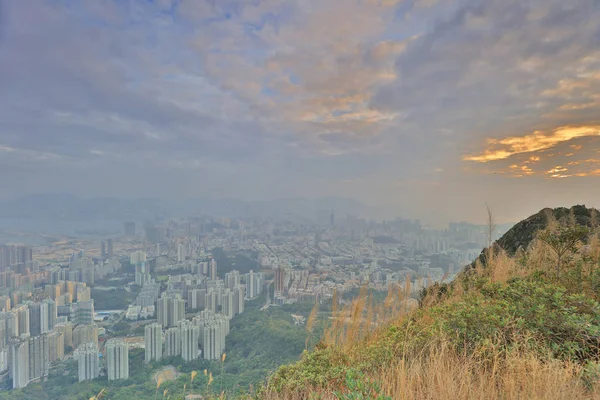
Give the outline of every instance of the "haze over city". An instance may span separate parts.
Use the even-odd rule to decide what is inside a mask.
[[[544,207],[580,203],[592,205],[600,193],[599,116],[600,100],[600,13],[597,0],[545,1],[328,0],[310,1],[157,0],[153,1],[27,1],[2,1],[0,24],[0,177],[3,199],[41,193],[65,193],[85,196],[191,198],[259,200],[300,197],[348,197],[373,206],[390,206],[396,213],[433,223],[453,220],[484,221],[486,201],[501,222],[516,221]]]

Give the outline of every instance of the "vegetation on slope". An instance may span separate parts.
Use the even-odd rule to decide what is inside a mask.
[[[485,257],[451,284],[434,285],[424,295],[419,309],[411,313],[400,305],[409,301],[404,292],[391,290],[383,305],[375,306],[366,294],[358,297],[351,306],[337,312],[336,318],[315,351],[305,354],[300,362],[280,368],[260,394],[261,398],[407,398],[445,399],[450,398],[524,398],[555,399],[600,397],[599,373],[600,315],[600,239],[594,210],[575,207],[570,210],[564,209],[544,211],[546,221],[541,226],[536,218],[528,219],[523,231],[512,230],[513,243],[506,237],[485,251]],[[560,255],[555,244],[566,240],[566,250]],[[500,245],[507,245],[508,251],[501,250]]]

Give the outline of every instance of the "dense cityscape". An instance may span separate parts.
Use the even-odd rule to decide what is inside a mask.
[[[0,308],[0,371],[8,389],[18,389],[44,379],[65,360],[76,360],[78,382],[105,377],[110,381],[129,379],[129,350],[143,349],[146,364],[179,356],[186,364],[198,360],[219,360],[226,351],[231,319],[244,313],[246,303],[261,297],[260,313],[269,308],[298,303],[331,303],[335,292],[341,298],[361,288],[385,293],[391,286],[409,288],[413,295],[434,282],[450,281],[462,266],[475,259],[489,240],[485,226],[452,222],[445,230],[424,229],[418,221],[399,218],[389,221],[372,221],[348,215],[340,219],[331,211],[320,213],[315,221],[293,222],[281,219],[183,218],[141,223],[126,221],[121,234],[98,238],[54,237],[44,245],[10,243],[0,246]],[[106,309],[105,297],[118,296],[117,291],[128,294],[131,303],[118,302],[119,309]],[[217,257],[242,255],[240,265],[229,262],[222,266]],[[136,329],[121,336],[116,328],[124,324]],[[293,314],[297,324],[305,324],[305,316]]]

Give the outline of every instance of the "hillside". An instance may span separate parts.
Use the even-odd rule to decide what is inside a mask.
[[[334,321],[314,351],[305,353],[300,362],[279,368],[258,396],[265,399],[295,399],[318,398],[359,399],[375,398],[382,399],[472,399],[575,399],[600,398],[600,367],[598,363],[600,352],[600,240],[595,221],[595,210],[576,205],[572,208],[546,209],[519,223],[498,241],[493,248],[484,251],[485,265],[477,262],[468,274],[462,274],[453,284],[435,285],[424,294],[419,310],[410,312],[403,306],[408,298],[400,289],[391,290],[383,304],[374,305],[365,293],[344,309],[334,311]],[[562,252],[557,265],[558,249]]]
[[[494,243],[494,248],[505,251],[509,256],[514,256],[519,249],[526,249],[535,238],[536,233],[546,228],[548,224],[549,219],[559,222],[566,223],[574,223],[578,225],[593,228],[600,220],[600,215],[596,209],[592,208],[588,208],[583,205],[577,205],[570,208],[561,207],[552,209],[546,208],[535,214],[516,224]],[[485,258],[486,250],[484,248],[479,259],[483,262]],[[598,221],[594,222],[597,217]]]

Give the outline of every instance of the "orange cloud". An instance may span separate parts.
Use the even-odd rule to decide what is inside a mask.
[[[573,139],[596,136],[600,136],[600,126],[580,126],[576,127],[568,126],[558,128],[550,133],[545,133],[541,131],[536,131],[529,135],[517,137],[510,137],[502,139],[488,139],[487,144],[487,148],[482,154],[462,157],[466,161],[483,162],[481,163],[506,159],[514,155],[539,151],[551,148],[561,143],[569,141]]]

